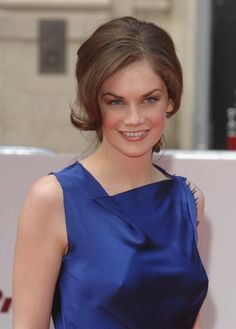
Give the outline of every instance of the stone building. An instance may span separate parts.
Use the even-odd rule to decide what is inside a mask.
[[[196,63],[200,56],[198,43],[199,25],[199,3],[205,6],[208,1],[186,0],[50,0],[0,0],[0,145],[17,145],[45,147],[64,153],[72,152],[77,154],[85,150],[94,137],[94,133],[81,133],[72,126],[69,121],[70,105],[74,101],[76,84],[74,76],[74,69],[77,49],[81,42],[100,24],[114,17],[126,15],[132,15],[146,20],[150,20],[166,28],[174,38],[178,54],[182,63],[184,72],[184,91],[181,109],[177,115],[169,120],[168,127],[166,132],[167,148],[189,149],[194,147],[207,148],[207,142],[206,129],[199,133],[204,141],[196,142],[195,129],[204,129],[200,123],[196,128],[196,97],[207,82],[207,78],[201,78],[201,71],[205,71],[204,62],[196,71]],[[42,61],[42,39],[39,29],[45,23],[60,21],[65,28],[65,42],[60,41],[64,62],[57,72],[46,71],[39,66]],[[199,101],[198,97],[198,114],[206,123],[206,107],[207,95]],[[55,60],[49,56],[46,61]],[[53,56],[59,56],[56,52]]]

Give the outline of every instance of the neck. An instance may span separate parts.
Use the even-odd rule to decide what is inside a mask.
[[[152,164],[152,155],[151,151],[138,157],[134,157],[128,156],[117,151],[109,149],[109,153],[102,144],[101,144],[97,150],[89,157],[92,163],[96,163],[96,167],[100,170],[105,169],[107,177],[119,177],[119,182],[126,185],[133,186],[145,184],[152,182],[155,178],[154,177],[156,171]]]

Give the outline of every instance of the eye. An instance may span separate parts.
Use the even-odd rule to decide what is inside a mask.
[[[109,103],[106,104],[111,105],[123,105],[123,101],[120,99],[113,99],[107,102]]]
[[[155,104],[159,99],[156,97],[152,96],[150,97],[149,97],[145,99],[144,98],[144,103],[153,104]]]

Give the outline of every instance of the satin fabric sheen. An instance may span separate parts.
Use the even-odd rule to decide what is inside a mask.
[[[165,173],[169,179],[132,189],[110,197],[100,184],[80,163],[76,162],[70,166],[54,174],[63,188],[66,221],[69,246],[69,252],[63,259],[55,291],[52,313],[55,329],[192,329],[194,322],[207,293],[208,279],[197,250],[197,213],[194,195],[188,186],[184,177],[167,174],[163,169],[156,165],[155,167]]]

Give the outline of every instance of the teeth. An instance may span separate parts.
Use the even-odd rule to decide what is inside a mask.
[[[125,136],[130,137],[141,137],[147,132],[145,131],[139,131],[137,132],[122,132]]]

